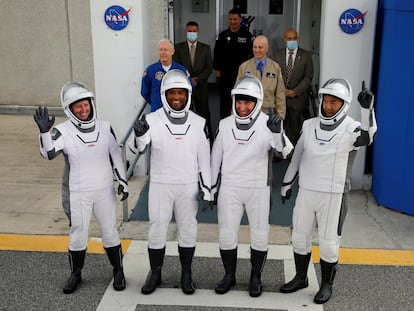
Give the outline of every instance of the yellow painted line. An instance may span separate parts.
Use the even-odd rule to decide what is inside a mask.
[[[401,266],[414,266],[414,250],[395,250],[373,249],[342,248],[340,248],[339,253],[339,263],[342,264],[365,265],[378,265]],[[319,263],[320,255],[320,251],[318,246],[312,246],[312,256],[314,263]]]
[[[63,252],[68,252],[69,237],[67,236],[36,235],[0,234],[0,250],[27,251]],[[95,254],[106,254],[100,239],[90,238],[88,241],[88,245],[87,252]],[[131,243],[131,240],[121,240],[121,243],[123,252],[125,254]]]

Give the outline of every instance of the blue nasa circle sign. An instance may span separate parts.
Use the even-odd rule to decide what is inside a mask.
[[[358,32],[363,28],[364,24],[364,18],[367,13],[367,11],[363,13],[356,9],[351,8],[353,9],[348,9],[344,11],[341,15],[339,19],[339,26],[343,32],[347,33],[348,34],[354,34]]]
[[[104,19],[107,26],[111,29],[115,31],[119,31],[125,29],[127,26],[129,22],[129,13],[132,9],[126,10],[122,7],[117,5],[114,5],[107,8],[104,15]]]

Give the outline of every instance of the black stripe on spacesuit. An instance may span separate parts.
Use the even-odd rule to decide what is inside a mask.
[[[343,225],[345,221],[348,211],[348,192],[345,192],[342,197],[341,207],[339,217],[337,232],[338,236],[341,236],[342,232]]]
[[[173,133],[167,124],[165,124],[165,125],[170,133],[171,135],[176,136],[185,136],[188,132],[191,125],[188,125],[188,126],[185,132],[183,133]]]
[[[291,181],[286,182],[282,182],[282,187],[285,186],[292,185],[296,180],[298,176],[298,172],[297,172]]]
[[[199,174],[200,185],[201,184],[203,188],[207,189],[209,192],[211,189],[205,185],[201,172]]]

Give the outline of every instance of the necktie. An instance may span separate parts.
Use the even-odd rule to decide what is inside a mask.
[[[190,53],[191,65],[193,68],[194,63],[195,53],[195,45],[193,44],[191,44],[190,49]]]
[[[288,85],[289,82],[291,77],[293,66],[293,55],[292,57],[293,52],[291,51],[289,51],[288,63],[286,69],[286,78],[285,85]]]
[[[262,77],[264,66],[263,62],[261,61],[260,60],[257,66],[257,68],[260,72],[261,76]]]

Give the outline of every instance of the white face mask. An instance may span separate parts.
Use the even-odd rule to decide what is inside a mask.
[[[187,40],[191,42],[192,42],[196,41],[198,37],[198,33],[196,32],[187,32]]]

